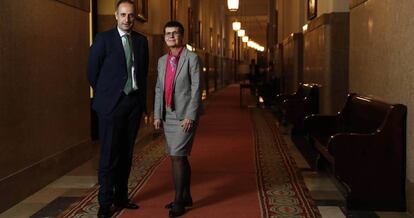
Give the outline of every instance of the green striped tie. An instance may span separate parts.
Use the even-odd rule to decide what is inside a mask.
[[[124,49],[126,60],[127,72],[128,76],[127,81],[123,90],[125,94],[129,94],[133,89],[132,84],[132,71],[131,73],[132,67],[132,54],[130,41],[130,37],[128,34],[124,34],[123,37],[125,37],[125,41],[126,41],[124,45]]]

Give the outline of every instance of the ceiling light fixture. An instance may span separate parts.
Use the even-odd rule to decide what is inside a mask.
[[[241,29],[241,23],[237,21],[235,21],[232,23],[232,27],[234,31],[237,31]]]
[[[243,37],[245,34],[245,30],[241,29],[237,31],[237,33],[239,37]]]
[[[239,0],[227,0],[228,9],[231,11],[237,11],[239,7]]]

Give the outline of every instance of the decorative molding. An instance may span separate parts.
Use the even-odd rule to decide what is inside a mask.
[[[281,42],[281,46],[284,46],[285,48],[286,45],[298,40],[303,40],[304,33],[300,32],[296,32],[298,33],[293,33],[288,36]]]
[[[309,32],[323,25],[328,24],[331,16],[331,14],[322,14],[308,23],[308,30],[305,32]]]
[[[324,14],[323,14],[314,19],[308,23],[308,30],[303,34],[306,34],[306,32],[309,32],[323,25],[332,24],[334,24],[342,21],[349,16],[349,12],[332,12],[334,13]]]
[[[86,12],[90,12],[90,1],[84,0],[54,0],[56,1],[69,6],[72,7],[79,9]]]
[[[367,1],[369,0],[350,0],[349,3],[349,8],[352,9],[358,6]]]

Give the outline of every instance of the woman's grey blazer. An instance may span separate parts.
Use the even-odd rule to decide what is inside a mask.
[[[181,120],[186,118],[194,121],[198,119],[199,114],[199,110],[201,110],[201,84],[200,65],[198,56],[184,47],[180,56],[176,73],[173,84],[172,109],[176,114],[177,118]],[[158,76],[155,90],[154,111],[154,119],[160,119],[165,120],[164,81],[166,71],[166,67],[168,58],[168,54],[167,54],[159,58],[158,63]]]

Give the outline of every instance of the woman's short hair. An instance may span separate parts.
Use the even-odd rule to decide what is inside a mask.
[[[164,27],[164,31],[165,33],[165,29],[168,27],[178,27],[179,29],[180,34],[183,35],[184,33],[184,28],[182,24],[180,22],[173,20],[174,21],[170,21],[166,23]]]

